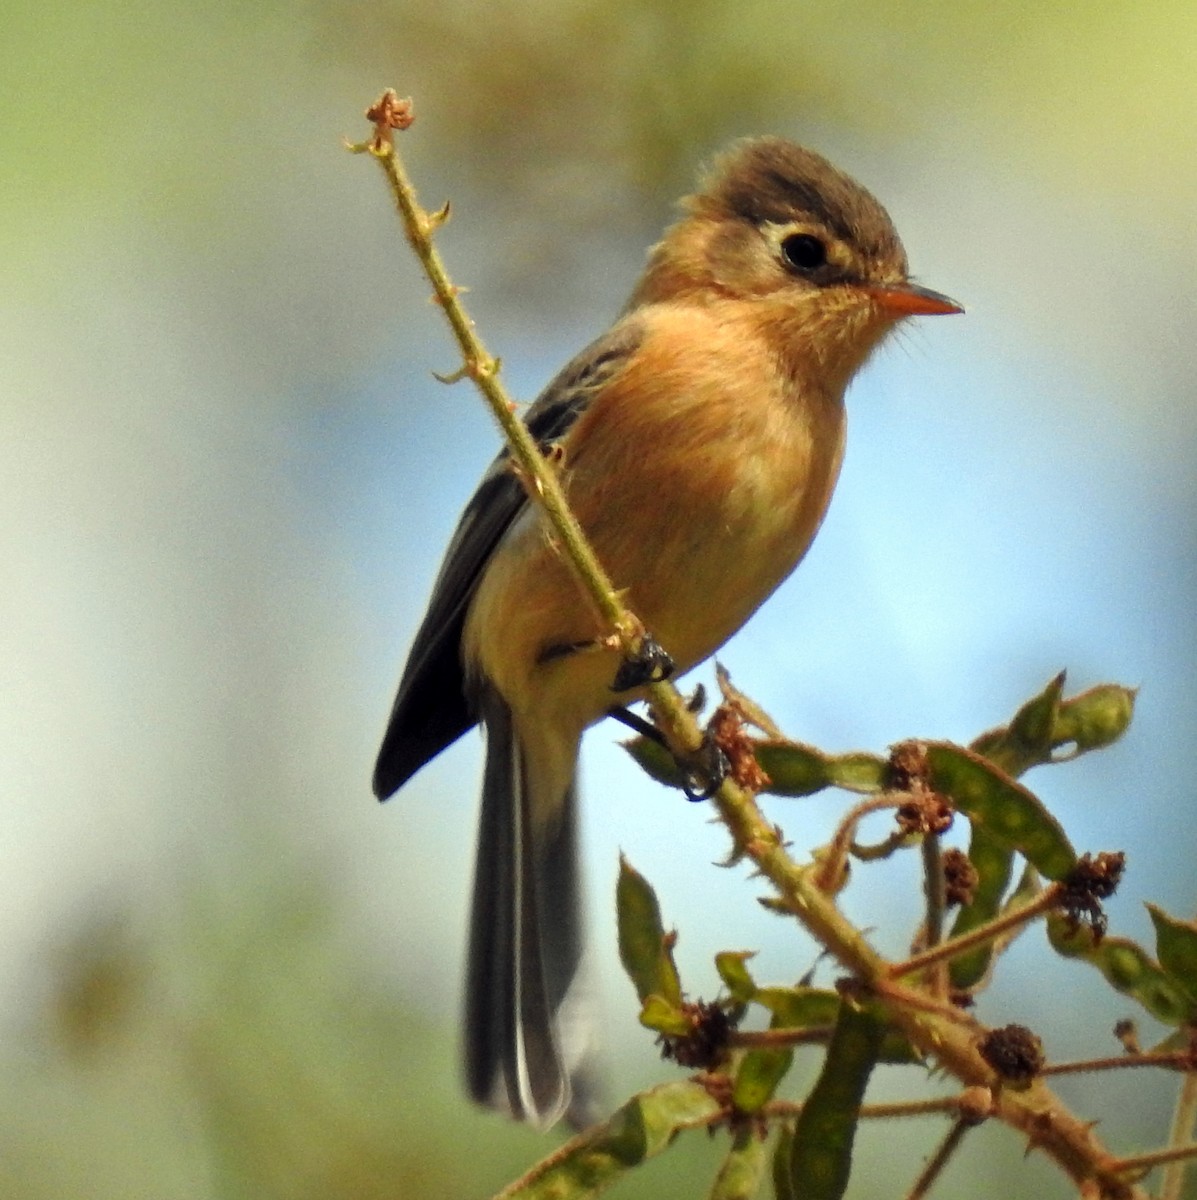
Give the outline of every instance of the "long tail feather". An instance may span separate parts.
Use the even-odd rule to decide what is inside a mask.
[[[466,987],[465,1062],[468,1088],[477,1101],[542,1126],[551,1125],[570,1109],[572,1117],[586,1108],[583,1087],[575,1097],[576,1074],[589,1039],[575,1005],[581,943],[575,783],[530,779],[530,765],[508,706],[492,691],[483,699],[482,712],[488,734]],[[553,804],[544,804],[545,786],[561,789]]]

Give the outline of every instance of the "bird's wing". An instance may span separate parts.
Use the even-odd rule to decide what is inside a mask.
[[[425,617],[413,642],[376,763],[373,781],[375,796],[386,800],[427,762],[479,720],[465,694],[460,648],[468,605],[497,545],[528,502],[523,486],[512,470],[506,449],[492,463],[462,514],[435,582]],[[621,369],[642,338],[639,319],[629,315],[567,364],[529,409],[524,422],[542,450],[563,437],[593,398]]]

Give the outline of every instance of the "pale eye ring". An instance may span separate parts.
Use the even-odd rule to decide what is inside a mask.
[[[788,266],[802,274],[812,273],[825,266],[828,260],[826,244],[816,236],[808,233],[793,233],[781,240],[780,247],[782,256]]]

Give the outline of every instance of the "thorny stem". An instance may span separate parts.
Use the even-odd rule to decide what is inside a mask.
[[[420,207],[394,148],[392,130],[411,125],[411,107],[389,90],[366,113],[375,130],[369,142],[348,145],[351,152],[372,154],[382,167],[409,240],[436,291],[460,347],[465,365],[460,375],[469,377],[483,394],[503,430],[534,503],[539,505],[588,598],[612,629],[621,649],[630,656],[638,651],[644,630],[622,601],[594,555],[567,504],[558,479],[538,449],[497,378],[499,364],[478,339],[432,242],[432,233],[447,218],[447,208],[431,215]],[[739,854],[747,856],[778,893],[778,907],[791,911],[822,946],[857,979],[884,992],[883,998],[891,1020],[921,1050],[968,1086],[993,1086],[993,1073],[977,1052],[978,1024],[952,1021],[918,1007],[919,992],[887,981],[962,950],[962,938],[939,946],[932,958],[890,966],[868,943],[864,935],[840,911],[809,868],[801,866],[787,854],[783,832],[765,819],[753,795],[728,777],[711,799]],[[1112,1158],[1086,1126],[1040,1083],[1022,1093],[1005,1088],[995,1102],[993,1115],[1028,1135],[1034,1147],[1043,1149],[1078,1185],[1097,1186],[1103,1194],[1125,1200],[1143,1195],[1107,1167]],[[668,683],[653,683],[644,688],[654,717],[671,747],[691,753],[702,745],[702,732],[677,689]],[[1029,917],[1026,907],[1014,915],[1014,924]]]
[[[584,592],[604,622],[612,628],[625,654],[636,653],[644,628],[623,602],[616,588],[591,549],[580,526],[568,506],[560,480],[536,444],[499,379],[500,362],[486,348],[459,299],[461,289],[452,283],[433,239],[436,232],[448,219],[449,205],[431,214],[421,206],[394,144],[393,130],[408,128],[414,119],[409,101],[400,100],[389,88],[366,113],[376,126],[372,140],[347,146],[352,152],[372,154],[382,167],[407,238],[433,287],[437,302],[444,312],[461,352],[464,365],[460,372],[443,378],[448,382],[468,377],[480,391],[501,427],[520,472],[560,542],[563,557],[574,572]],[[682,739],[693,750],[702,741],[695,725],[693,737]],[[666,698],[653,694],[653,700],[667,709],[673,708]],[[674,693],[679,711],[684,709],[674,688],[654,685]]]

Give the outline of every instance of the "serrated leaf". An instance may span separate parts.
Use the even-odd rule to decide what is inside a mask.
[[[982,827],[995,841],[1022,854],[1048,879],[1059,880],[1076,864],[1076,854],[1059,822],[1029,790],[1017,783],[992,763],[974,752],[949,743],[925,743],[931,785],[935,790],[950,795],[957,809],[965,813],[974,825]]]
[[[617,891],[618,938],[620,958],[642,1002],[655,995],[677,1010],[681,1008],[683,997],[679,976],[673,959],[669,936],[665,932],[655,891],[644,877],[621,855]]]
[[[1082,959],[1097,968],[1114,988],[1138,1001],[1148,1012],[1164,1024],[1177,1025],[1197,1018],[1197,1007],[1181,986],[1139,946],[1129,939],[1108,936],[1098,939],[1088,925],[1074,923],[1061,913],[1050,913],[1046,923],[1050,944],[1061,956]]]
[[[722,1109],[706,1090],[691,1081],[666,1084],[639,1094],[622,1106],[608,1121],[582,1133],[551,1153],[515,1184],[498,1194],[493,1200],[573,1200],[595,1196],[639,1165],[668,1148],[680,1133],[688,1129],[707,1127]]]
[[[1156,931],[1156,949],[1160,966],[1191,1000],[1197,1003],[1197,924],[1174,918],[1155,905],[1148,902],[1147,906]]]

